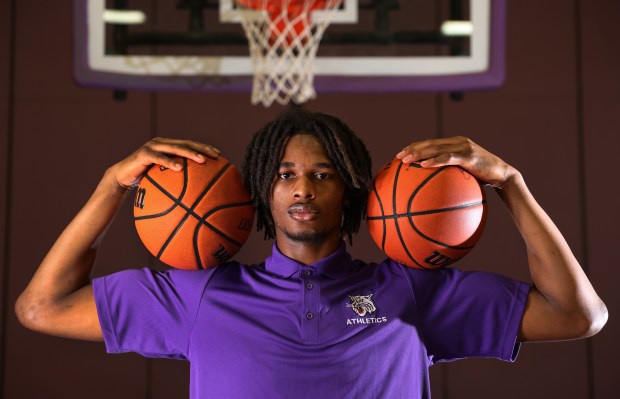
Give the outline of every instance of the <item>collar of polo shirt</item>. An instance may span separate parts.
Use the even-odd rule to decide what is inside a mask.
[[[335,279],[343,277],[347,274],[351,267],[352,259],[350,255],[346,250],[346,246],[345,242],[341,240],[340,244],[337,250],[328,256],[310,265],[305,265],[282,254],[274,241],[272,254],[265,262],[265,267],[267,271],[284,277],[290,277],[297,273],[299,273],[305,269],[312,269],[317,271],[329,278]]]

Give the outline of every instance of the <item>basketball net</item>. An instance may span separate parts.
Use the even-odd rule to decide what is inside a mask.
[[[321,38],[330,21],[334,10],[341,4],[343,0],[235,0],[240,12],[243,27],[249,43],[254,76],[252,94],[252,104],[262,103],[266,108],[276,101],[284,106],[290,101],[300,104],[314,98],[316,94],[313,85],[313,65]],[[323,18],[313,18],[312,13],[316,10],[323,10]]]

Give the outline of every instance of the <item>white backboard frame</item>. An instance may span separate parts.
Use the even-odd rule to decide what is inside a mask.
[[[475,27],[470,40],[470,55],[445,57],[438,56],[362,57],[317,57],[314,68],[316,90],[351,91],[452,90],[498,87],[504,80],[505,0],[470,0],[470,16]],[[251,90],[252,64],[249,56],[181,56],[115,55],[105,54],[105,26],[102,17],[106,0],[74,0],[76,8],[76,78],[81,84],[93,86],[161,90]],[[345,12],[337,16],[335,23],[342,17],[341,23],[351,23],[352,14],[357,19],[356,0],[345,0]],[[227,22],[234,22],[235,18],[232,0],[223,0],[224,8],[219,12]],[[354,3],[355,13],[350,12]]]

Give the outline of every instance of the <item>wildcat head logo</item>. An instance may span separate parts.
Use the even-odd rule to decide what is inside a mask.
[[[376,306],[372,299],[373,294],[368,295],[354,296],[349,295],[350,300],[350,304],[347,304],[347,307],[351,307],[353,311],[357,314],[362,317],[368,314],[373,314],[376,310]]]

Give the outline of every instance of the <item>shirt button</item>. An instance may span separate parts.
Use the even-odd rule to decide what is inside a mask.
[[[309,276],[312,275],[312,270],[305,270],[304,273],[305,276]]]
[[[313,283],[308,283],[307,282],[306,287],[308,290],[312,290],[314,286]]]
[[[308,312],[306,313],[306,317],[308,320],[312,320],[314,317],[314,316],[312,312]]]

